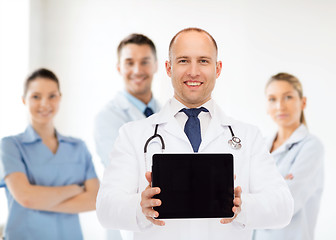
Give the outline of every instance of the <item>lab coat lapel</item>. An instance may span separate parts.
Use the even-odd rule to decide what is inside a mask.
[[[308,135],[308,131],[304,124],[301,124],[292,134],[286,142],[281,145],[281,146],[272,152],[272,154],[280,154],[284,152],[289,151],[293,145],[301,141]],[[276,136],[276,134],[275,133],[274,137],[269,139],[269,143],[270,147],[269,149],[271,148],[273,143]]]
[[[118,105],[126,112],[130,118],[129,121],[133,121],[146,118],[145,117],[145,115],[137,108],[131,103],[129,102],[122,92],[119,92],[116,99],[118,101]]]
[[[170,108],[170,103],[168,102],[162,109],[159,113],[153,115],[152,120],[153,118],[152,124],[154,125],[159,124],[161,129],[165,130],[168,133],[180,139],[189,143],[189,141],[186,135],[181,127],[178,123],[173,114]]]
[[[214,113],[209,124],[208,128],[205,133],[200,146],[199,151],[200,152],[201,152],[212,142],[222,134],[224,134],[225,128],[226,126],[231,125],[233,124],[230,120],[222,111],[217,105],[214,105]]]

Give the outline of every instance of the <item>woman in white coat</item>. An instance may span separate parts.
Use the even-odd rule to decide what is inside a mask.
[[[278,126],[277,133],[267,140],[268,147],[275,160],[280,172],[285,179],[289,187],[294,200],[294,214],[290,224],[283,229],[275,230],[265,230],[255,231],[254,240],[264,240],[268,239],[277,240],[307,240],[314,239],[314,232],[317,220],[323,186],[323,159],[324,153],[322,144],[317,138],[309,133],[306,124],[303,111],[306,105],[306,97],[303,96],[302,86],[298,79],[294,76],[286,73],[280,73],[270,78],[266,86],[267,108],[267,112]]]

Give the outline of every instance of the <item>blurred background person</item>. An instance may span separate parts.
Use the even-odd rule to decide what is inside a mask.
[[[112,147],[118,135],[120,126],[128,122],[133,121],[148,117],[154,113],[159,111],[159,102],[153,97],[152,88],[152,83],[154,75],[158,70],[156,48],[152,40],[145,35],[133,33],[129,35],[120,42],[117,49],[117,58],[118,56],[117,70],[123,79],[125,86],[125,90],[118,93],[97,115],[95,119],[94,130],[94,136],[97,153],[105,167],[109,164]],[[122,240],[119,230],[107,230],[107,239]]]
[[[268,148],[275,160],[278,168],[283,177],[285,178],[294,199],[294,214],[290,224],[283,229],[275,230],[257,230],[254,234],[254,240],[309,240],[314,239],[314,232],[318,216],[321,196],[323,188],[324,172],[323,166],[324,150],[321,142],[314,136],[310,134],[307,128],[304,114],[304,110],[306,106],[306,97],[304,97],[301,83],[296,77],[287,73],[279,73],[271,77],[266,86],[265,90],[267,101],[267,112],[278,126],[277,132],[267,140]]]
[[[156,49],[154,43],[147,37],[141,34],[131,34],[121,41],[117,49],[118,60],[117,69],[124,81],[125,85],[125,90],[117,94],[98,114],[95,119],[94,134],[97,152],[105,167],[108,165],[110,159],[109,155],[115,140],[118,135],[119,128],[124,124],[128,122],[145,118],[158,111],[159,107],[158,101],[154,99],[151,87],[154,75],[157,71],[158,66],[157,61]]]
[[[3,138],[0,145],[0,181],[6,185],[6,194],[8,203],[9,213],[4,232],[5,240],[23,240],[83,239],[78,213],[88,211],[95,210],[95,201],[99,185],[90,154],[84,142],[78,139],[61,135],[55,128],[53,121],[58,111],[61,98],[59,81],[54,73],[46,69],[38,69],[29,76],[24,85],[24,92],[22,100],[28,111],[30,122],[25,131],[17,135]]]

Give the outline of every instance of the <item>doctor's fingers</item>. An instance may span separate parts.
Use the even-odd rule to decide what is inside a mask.
[[[145,174],[145,176],[149,184],[150,185],[151,185],[152,179],[152,172],[147,171]]]
[[[235,214],[236,217],[241,211],[241,207],[239,206],[234,206],[232,209],[232,210]]]
[[[143,199],[140,204],[142,208],[145,215],[147,214],[144,211],[144,209],[149,208],[151,209],[153,207],[160,206],[162,202],[160,201],[162,200],[156,199]]]
[[[159,194],[161,191],[159,187],[151,188],[153,187],[148,187],[142,192],[141,197],[143,199],[147,199],[151,198],[155,195]]]
[[[237,186],[234,190],[234,194],[236,199],[237,197],[240,198],[241,196],[242,190],[240,186]]]
[[[235,197],[237,198],[234,198],[233,202],[234,206],[239,207],[241,206],[242,202],[241,198]]]
[[[149,221],[153,223],[154,225],[163,226],[165,225],[165,222],[160,220],[154,219],[150,217],[146,217]]]
[[[142,211],[145,216],[151,218],[155,218],[159,216],[159,213],[156,211],[151,207],[142,207]]]

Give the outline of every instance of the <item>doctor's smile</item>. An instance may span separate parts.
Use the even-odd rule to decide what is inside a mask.
[[[195,81],[185,81],[184,83],[189,87],[195,88],[200,86],[204,83],[203,82]]]

